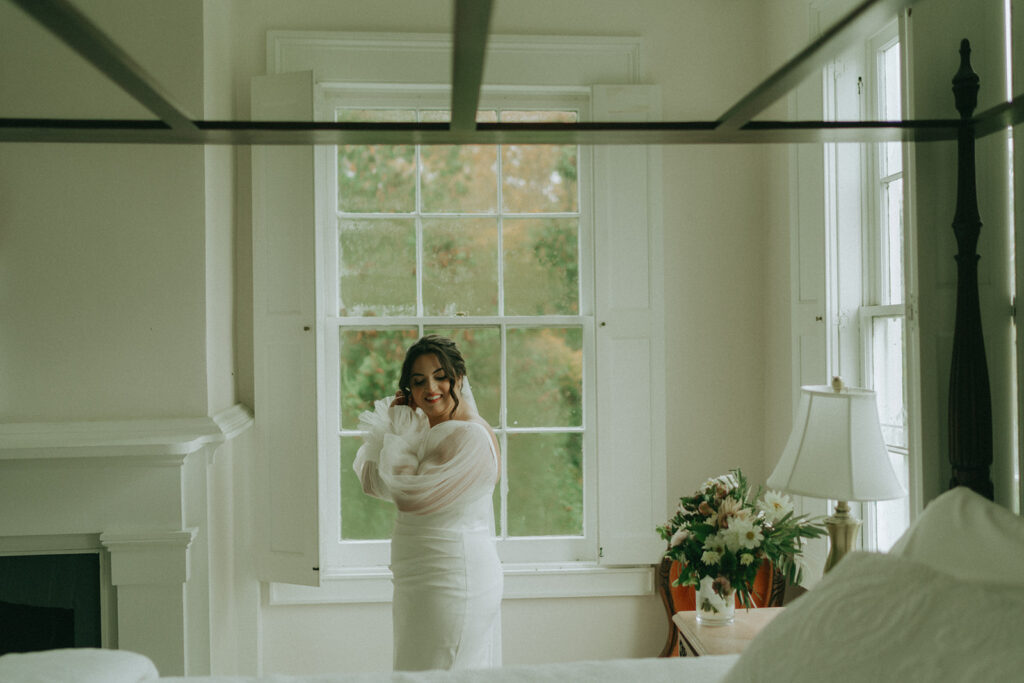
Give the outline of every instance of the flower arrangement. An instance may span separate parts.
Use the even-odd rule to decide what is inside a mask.
[[[675,515],[656,530],[669,543],[665,555],[681,563],[681,573],[674,585],[700,585],[702,578],[711,577],[714,592],[724,598],[735,590],[743,607],[752,607],[751,591],[757,571],[764,560],[768,560],[792,583],[799,583],[803,569],[800,559],[804,540],[826,535],[824,526],[803,516],[795,516],[792,499],[773,490],[762,495],[761,487],[751,498],[747,480],[738,468],[728,474],[707,481],[691,496],[681,498]]]

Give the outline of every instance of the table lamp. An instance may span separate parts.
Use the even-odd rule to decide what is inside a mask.
[[[893,470],[881,431],[874,391],[845,387],[837,376],[830,386],[803,386],[793,429],[779,462],[767,481],[768,487],[795,494],[837,500],[833,515],[824,520],[830,539],[830,549],[825,568],[826,572],[836,565],[853,546],[862,521],[850,516],[848,501],[874,501],[901,498],[907,494]]]

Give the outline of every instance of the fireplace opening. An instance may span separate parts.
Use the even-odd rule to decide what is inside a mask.
[[[0,556],[0,655],[12,652],[25,652],[68,647],[102,647],[100,568],[99,554],[95,552],[84,553]]]

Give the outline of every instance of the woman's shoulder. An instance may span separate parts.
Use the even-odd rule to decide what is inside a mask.
[[[493,449],[496,455],[498,451],[498,445],[496,436],[491,426],[486,420],[479,416],[476,416],[463,422],[473,426],[466,428],[475,433],[476,437],[486,441],[489,448]]]
[[[492,427],[482,418],[474,417],[466,419],[455,419],[447,420],[436,425],[431,428],[431,432],[442,432],[446,433],[461,432],[467,434],[481,433],[490,436],[493,432]]]
[[[457,453],[476,454],[480,456],[487,454],[497,460],[499,456],[497,441],[489,425],[483,419],[452,419],[431,427],[425,443],[425,459],[438,458],[443,461],[450,460]]]
[[[484,430],[488,434],[492,434],[493,430],[491,426],[485,419],[478,415],[477,415],[464,421],[476,425]]]
[[[432,444],[439,444],[444,440],[451,439],[467,444],[479,442],[481,444],[492,444],[495,438],[492,428],[485,420],[479,417],[467,419],[455,419],[444,421],[430,428],[427,447],[430,448]]]

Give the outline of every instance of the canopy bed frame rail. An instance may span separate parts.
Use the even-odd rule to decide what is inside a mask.
[[[864,0],[713,121],[534,123],[478,123],[473,120],[481,88],[493,0],[454,0],[451,123],[411,123],[194,120],[172,100],[170,93],[68,0],[10,0],[133,97],[158,118],[144,120],[94,119],[0,118],[0,142],[62,142],[247,145],[368,144],[735,144],[956,140],[960,123],[955,119],[880,121],[778,121],[753,118],[850,45],[881,28],[916,0]],[[977,135],[987,135],[1024,120],[1024,97],[980,113],[975,119]]]
[[[714,121],[547,124],[474,123],[480,90],[493,0],[456,0],[453,25],[452,122],[407,124],[276,121],[204,121],[191,119],[144,69],[67,0],[11,0],[159,118],[149,120],[0,118],[0,142],[67,142],[260,145],[271,144],[669,144],[927,141],[958,140],[958,181],[956,214],[952,225],[959,247],[956,315],[949,397],[949,460],[952,467],[950,486],[964,485],[991,499],[992,415],[977,285],[977,242],[980,229],[974,167],[974,139],[1024,122],[1024,97],[1019,97],[974,116],[980,79],[970,68],[970,47],[966,39],[961,44],[961,67],[953,81],[959,119],[850,122],[820,121],[769,121],[752,119],[847,46],[872,33],[913,4],[915,0],[864,0]]]

